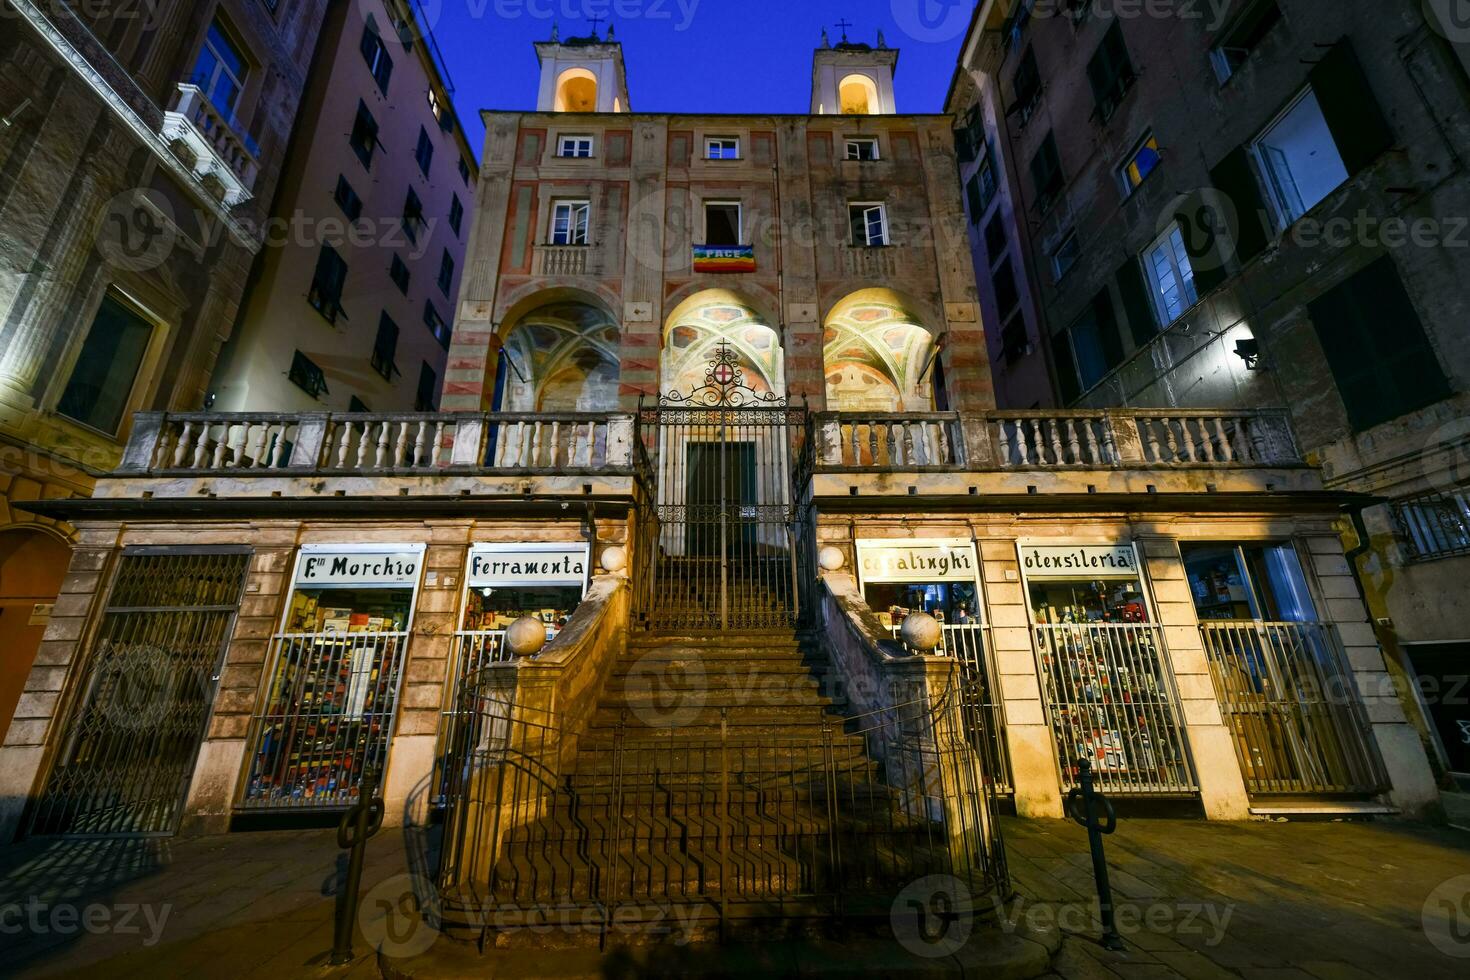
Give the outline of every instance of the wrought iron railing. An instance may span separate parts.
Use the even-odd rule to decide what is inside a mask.
[[[243,809],[341,808],[355,802],[361,775],[370,768],[383,773],[396,714],[409,632],[349,633],[277,633],[268,663],[269,686],[255,716],[248,744],[252,757],[240,804]]]
[[[568,734],[546,718],[500,699],[493,690],[470,690],[467,723],[448,763],[451,787],[441,884],[445,922],[481,926],[526,924],[550,907],[594,912],[606,930],[624,906],[705,909],[719,915],[788,915],[799,906],[814,914],[837,914],[876,899],[885,910],[899,888],[928,874],[947,874],[961,879],[977,899],[1005,891],[1006,874],[993,797],[984,782],[980,756],[963,736],[968,698],[944,697],[938,705],[921,700],[846,721],[834,718],[812,737],[734,737],[722,720],[719,736],[686,735],[675,729],[656,739],[628,737],[621,725],[607,741],[582,741],[574,761],[564,761]]]
[[[1398,500],[1393,503],[1392,510],[1406,557],[1411,561],[1427,561],[1470,553],[1470,487],[1460,487]]]
[[[139,413],[120,469],[120,473],[259,472],[359,473],[364,472],[433,472],[453,469],[566,472],[627,468],[631,464],[632,415],[569,413],[425,413],[409,414]]]
[[[1239,621],[1201,622],[1201,632],[1221,710],[1232,733],[1248,791],[1253,795],[1375,794],[1386,789],[1388,782],[1352,672],[1335,626],[1322,623]]]
[[[1174,691],[1161,629],[1153,624],[1075,624],[1035,625],[1033,631],[1043,696],[1056,743],[1064,790],[1078,785],[1077,759],[1090,759],[1096,784],[1103,790],[1120,795],[1180,795],[1197,793],[1198,785]]]
[[[936,655],[953,657],[960,663],[966,682],[963,692],[976,699],[966,715],[982,718],[984,727],[971,735],[984,743],[981,747],[987,761],[987,772],[993,792],[1010,795],[1014,790],[1010,766],[1003,704],[993,681],[996,676],[988,630],[985,625],[945,623],[943,627],[939,646],[932,652]],[[890,628],[894,637],[901,640],[901,627],[895,626]]]

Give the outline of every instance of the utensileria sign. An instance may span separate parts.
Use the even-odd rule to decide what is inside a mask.
[[[1031,579],[1074,579],[1136,578],[1139,573],[1137,555],[1132,545],[1041,545],[1017,544],[1024,573]]]
[[[977,579],[978,565],[973,542],[965,539],[943,540],[927,540],[905,539],[885,540],[872,539],[857,541],[859,566],[863,583],[899,582],[907,583],[973,582]]]

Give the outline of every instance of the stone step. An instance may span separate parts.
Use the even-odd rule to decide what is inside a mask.
[[[833,702],[820,694],[815,683],[800,678],[788,683],[772,683],[768,676],[765,681],[748,684],[701,683],[698,678],[685,678],[676,683],[649,683],[635,678],[631,686],[623,686],[605,691],[597,707],[608,710],[627,708],[634,711],[650,709],[664,711],[687,705],[708,709],[729,708],[732,713],[754,708],[779,707],[805,707],[820,711],[826,710]]]
[[[590,725],[591,730],[616,729],[621,722],[634,738],[642,737],[642,732],[655,731],[663,738],[675,728],[674,736],[688,738],[719,737],[721,723],[720,708],[706,706],[700,703],[680,703],[676,702],[664,707],[646,706],[640,710],[600,705],[594,713]],[[798,737],[818,737],[824,725],[829,724],[841,731],[841,721],[828,714],[822,706],[801,704],[780,706],[760,705],[728,710],[724,719],[731,738]]]

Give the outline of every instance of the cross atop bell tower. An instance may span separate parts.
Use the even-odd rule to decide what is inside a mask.
[[[848,31],[854,26],[844,20],[835,25],[842,39],[834,46],[824,28],[822,46],[815,50],[811,113],[861,115],[897,113],[894,84],[899,52],[887,46],[882,33],[878,32],[876,46],[850,41]]]
[[[598,27],[602,19],[596,18],[587,36],[561,38],[559,28],[553,28],[551,40],[534,44],[541,70],[537,112],[619,113],[630,111],[625,67],[621,45],[615,38],[613,26],[608,27],[605,36],[599,36]]]

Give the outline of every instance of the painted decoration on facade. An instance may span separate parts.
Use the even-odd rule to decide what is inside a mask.
[[[505,336],[501,356],[506,361],[501,409],[510,412],[591,412],[616,410],[620,373],[620,332],[616,320],[605,310],[585,302],[561,302],[541,306],[520,317]]]
[[[423,561],[424,545],[420,544],[365,550],[352,546],[313,545],[303,546],[297,562],[294,583],[297,587],[372,587],[417,586]]]
[[[664,394],[690,391],[705,383],[705,375],[717,349],[723,344],[733,351],[746,385],[759,394],[771,393],[777,398],[785,395],[784,357],[778,336],[739,295],[730,290],[712,289],[698,294],[685,301],[669,318],[660,365],[660,391]]]
[[[1022,568],[1029,579],[1136,579],[1139,574],[1137,555],[1132,545],[1037,545],[1021,543],[1018,547]]]
[[[866,289],[850,295],[835,306],[824,324],[824,357],[828,405],[830,410],[880,412],[928,411],[934,410],[933,375],[934,337],[902,297],[890,289]]]
[[[757,269],[753,246],[712,246],[698,245],[693,247],[693,271],[697,273],[706,273],[721,274],[753,272]]]
[[[872,539],[857,541],[859,571],[864,584],[890,582],[908,583],[973,582],[978,579],[979,565],[973,541],[966,539]]]
[[[531,544],[477,544],[471,550],[466,584],[471,588],[533,586],[584,586],[587,577],[589,564],[589,549],[587,543],[563,543]]]

